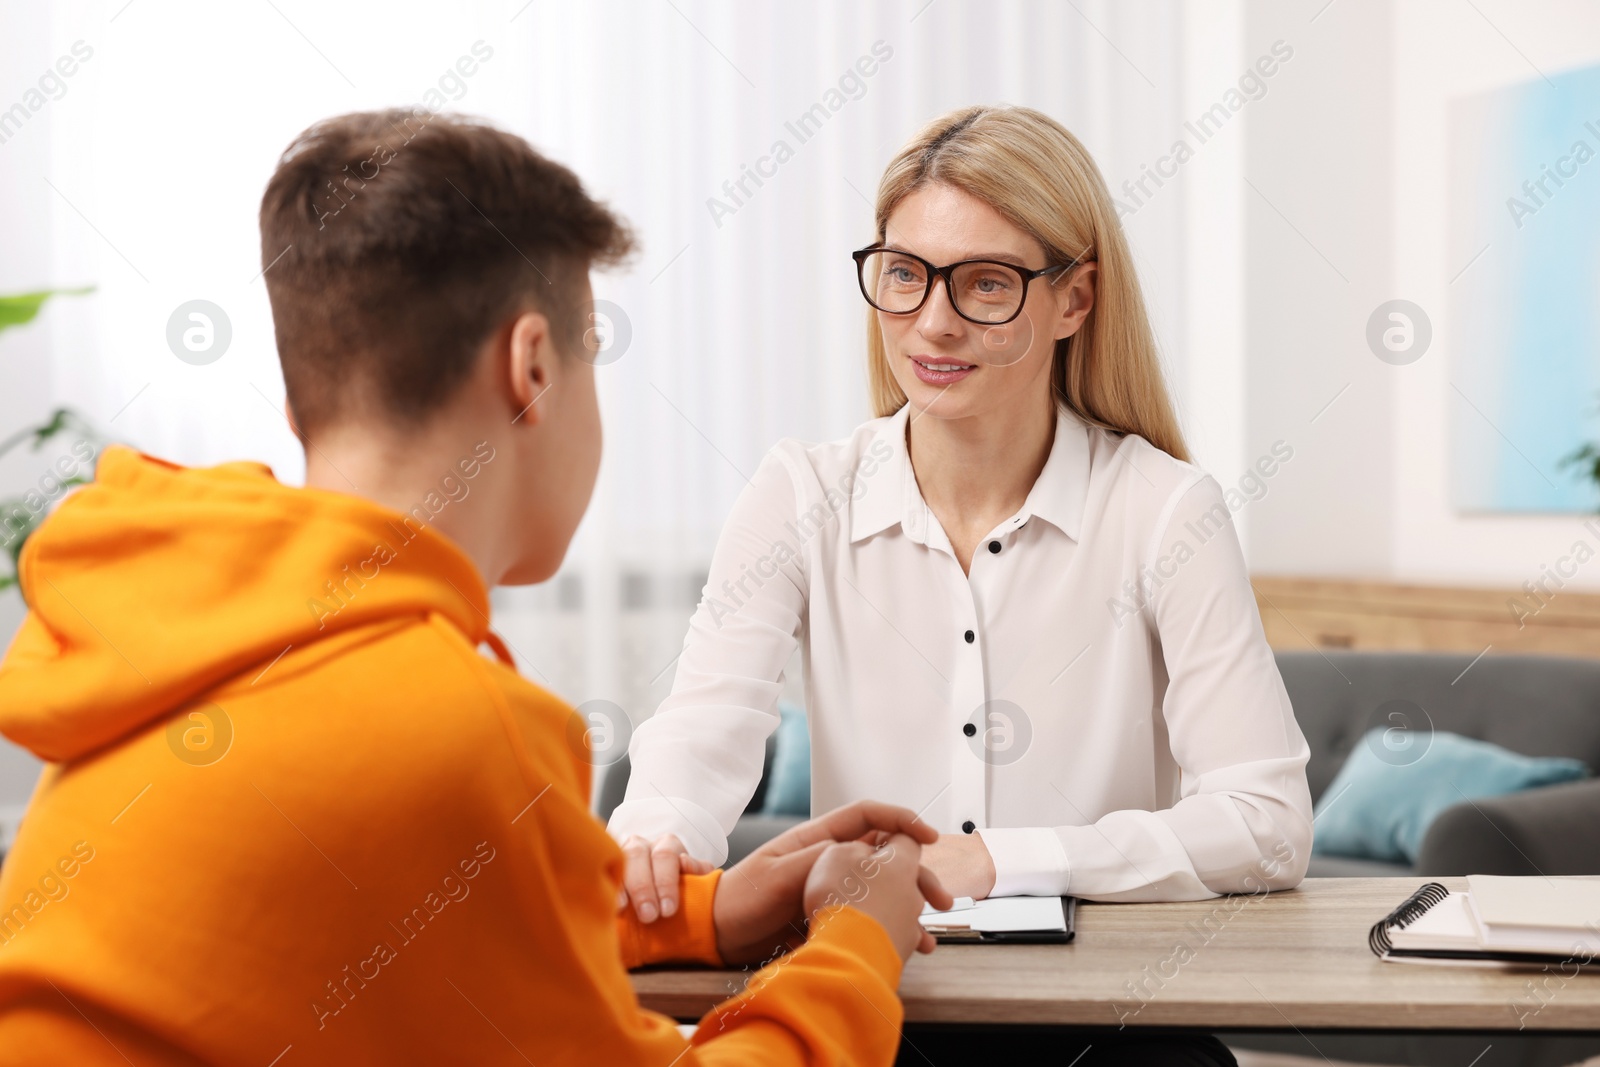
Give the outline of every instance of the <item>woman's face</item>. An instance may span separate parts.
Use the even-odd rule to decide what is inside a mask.
[[[952,420],[997,411],[1017,412],[1040,404],[1049,394],[1052,357],[1056,341],[1078,330],[1093,303],[1094,264],[1087,265],[1031,280],[1020,316],[1005,325],[987,326],[962,318],[953,307],[944,282],[938,282],[920,310],[909,314],[877,313],[891,372],[916,413]],[[912,253],[938,266],[971,259],[993,259],[1034,270],[1054,265],[1039,242],[1004,218],[994,208],[961,189],[930,183],[904,198],[887,219],[885,246]]]

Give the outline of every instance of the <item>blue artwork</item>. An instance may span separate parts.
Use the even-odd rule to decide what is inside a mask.
[[[1600,65],[1562,73],[1457,101],[1451,109],[1451,265],[1460,272],[1449,285],[1451,472],[1453,505],[1465,512],[1591,513],[1600,501],[1595,488],[1562,460],[1588,441],[1600,439]]]

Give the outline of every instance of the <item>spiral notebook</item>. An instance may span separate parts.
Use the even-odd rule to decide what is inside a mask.
[[[1422,886],[1369,931],[1369,946],[1382,960],[1394,962],[1450,962],[1494,965],[1567,963],[1581,967],[1600,967],[1600,879],[1479,876],[1469,876],[1466,892],[1452,892],[1436,881]]]

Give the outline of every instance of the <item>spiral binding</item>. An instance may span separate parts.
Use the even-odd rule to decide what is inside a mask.
[[[1380,957],[1388,954],[1392,947],[1389,930],[1407,926],[1433,907],[1448,897],[1450,892],[1442,883],[1430,882],[1420,887],[1398,907],[1382,920],[1374,925],[1369,932],[1369,945],[1374,953]]]

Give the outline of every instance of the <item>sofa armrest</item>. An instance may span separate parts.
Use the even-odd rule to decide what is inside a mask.
[[[1417,861],[1417,873],[1429,876],[1463,876],[1469,874],[1530,875],[1600,875],[1600,805],[1600,778],[1544,787],[1506,795],[1463,802],[1445,810],[1428,826]]]

